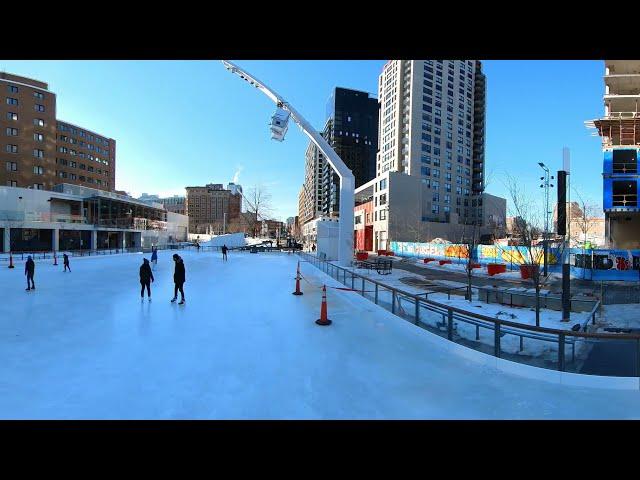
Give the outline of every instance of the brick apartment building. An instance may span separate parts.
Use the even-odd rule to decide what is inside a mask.
[[[241,194],[235,193],[228,189],[224,189],[223,184],[208,184],[203,187],[186,187],[187,196],[186,194],[185,211],[189,218],[189,233],[206,233],[211,230],[218,231],[223,229],[223,225],[240,217],[241,205]]]
[[[109,191],[115,191],[116,142],[112,139],[56,118],[56,94],[50,91],[47,83],[7,73],[0,71],[0,135],[2,139],[0,150],[0,185],[4,186],[51,190],[57,184],[67,183]]]

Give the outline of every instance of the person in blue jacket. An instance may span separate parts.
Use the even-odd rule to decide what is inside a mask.
[[[151,260],[154,264],[155,265],[157,265],[158,256],[157,253],[157,247],[152,247],[152,251]]]

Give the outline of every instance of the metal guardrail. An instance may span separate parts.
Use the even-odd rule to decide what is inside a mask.
[[[301,257],[333,278],[396,315],[440,336],[467,347],[513,361],[545,368],[585,374],[593,374],[581,369],[582,365],[576,362],[576,351],[578,347],[591,345],[593,347],[605,345],[612,347],[614,355],[621,342],[630,345],[634,351],[633,365],[627,365],[634,373],[630,375],[614,372],[613,376],[640,376],[640,334],[593,333],[534,326],[487,316],[425,298],[423,294],[414,294],[385,284],[348,269],[323,260],[304,252],[297,252]],[[550,345],[552,351],[545,349],[548,355],[537,356],[523,355],[525,338]],[[518,351],[509,352],[505,351],[506,343],[501,339],[508,335],[519,337]],[[481,342],[480,329],[491,332],[492,339],[491,343]],[[461,334],[459,324],[472,326],[471,337]],[[601,302],[597,302],[589,313],[593,323]],[[567,362],[565,351],[567,344],[572,347],[571,361]],[[432,323],[424,315],[435,316],[442,321]],[[401,304],[403,299],[412,305],[407,311]],[[390,301],[381,297],[381,292],[391,296]],[[550,361],[548,353],[553,357]]]

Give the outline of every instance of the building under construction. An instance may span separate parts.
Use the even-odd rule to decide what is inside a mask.
[[[608,248],[633,249],[640,248],[640,207],[638,203],[638,153],[640,146],[640,60],[606,60],[604,80],[605,87],[604,102],[605,112],[602,118],[585,122],[587,126],[596,130],[593,134],[601,137],[603,152],[603,208],[605,215],[605,240]]]

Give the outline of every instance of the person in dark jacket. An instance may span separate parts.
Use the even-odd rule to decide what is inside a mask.
[[[181,305],[185,304],[185,297],[184,293],[183,286],[186,280],[185,268],[184,263],[182,259],[178,254],[174,254],[173,259],[175,263],[174,278],[175,287],[174,288],[174,296],[171,302],[175,302],[177,299],[178,290],[181,294],[181,301],[178,303]]]
[[[226,261],[227,261],[227,254],[228,248],[225,243],[221,248],[221,249],[223,256],[223,260]]]
[[[35,268],[35,264],[31,256],[29,256],[25,264],[25,274],[27,277],[27,282],[28,286],[26,290],[35,290],[34,277]]]
[[[153,265],[157,265],[157,261],[158,257],[157,252],[157,247],[152,247],[152,251],[151,262],[152,262],[155,264]]]
[[[154,279],[150,264],[148,259],[144,258],[143,263],[140,267],[139,273],[141,286],[141,299],[143,302],[144,296],[144,291],[146,287],[149,300],[150,303],[151,299],[150,283],[154,281]]]
[[[69,262],[69,258],[67,254],[65,252],[63,255],[64,272],[66,272],[67,270],[68,269],[70,273],[71,272]]]

